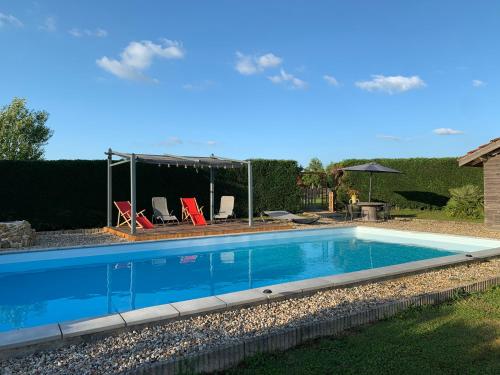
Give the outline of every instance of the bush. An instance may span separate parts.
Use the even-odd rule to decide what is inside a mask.
[[[483,186],[483,168],[475,168],[459,167],[456,158],[410,158],[408,159],[376,159],[372,160],[360,159],[354,159],[346,160],[336,164],[336,166],[350,166],[374,161],[385,166],[399,170],[403,174],[373,174],[372,197],[373,201],[387,202],[400,208],[440,209],[444,207],[450,198],[450,189],[470,184],[479,186]],[[347,188],[353,188],[361,192],[360,201],[368,200],[368,194],[369,174],[360,172],[345,172],[341,190],[338,194],[339,199],[349,199],[345,193]]]
[[[450,193],[451,197],[446,206],[445,205],[445,210],[448,215],[459,218],[480,218],[483,214],[484,201],[482,192],[477,186],[469,184],[458,188],[450,189]]]
[[[49,230],[100,227],[106,225],[106,193],[107,177],[105,160],[58,160],[56,161],[0,161],[0,222],[21,219],[28,220],[36,230]],[[209,211],[209,174],[207,169],[179,168],[137,163],[137,208],[146,209],[147,216],[151,215],[151,196],[167,196],[169,208],[180,218],[180,197],[196,197],[200,205],[204,206],[205,216]],[[296,212],[300,206],[300,192],[296,183],[299,171],[297,162],[285,160],[253,160],[254,202],[254,213],[259,213],[265,209],[283,209]],[[236,168],[234,169],[219,169],[215,171],[215,207],[217,211],[221,195],[235,195],[235,209],[237,217],[247,216],[247,168]],[[113,167],[113,200],[130,200],[130,179],[127,165]],[[113,211],[113,223],[118,212]]]

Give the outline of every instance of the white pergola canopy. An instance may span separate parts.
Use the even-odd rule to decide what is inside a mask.
[[[253,189],[251,160],[244,161],[218,157],[214,155],[207,157],[181,156],[169,155],[157,155],[126,153],[114,151],[110,148],[106,153],[107,157],[107,226],[112,226],[112,167],[126,163],[130,163],[131,203],[131,233],[135,235],[136,229],[136,163],[141,162],[145,163],[178,167],[208,168],[210,172],[210,221],[213,222],[214,210],[214,169],[222,168],[226,169],[231,168],[239,168],[247,166],[248,170],[248,214],[249,226],[253,225]],[[113,161],[113,155],[122,158],[117,161]]]

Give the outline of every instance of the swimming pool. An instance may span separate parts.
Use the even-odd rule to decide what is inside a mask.
[[[349,227],[213,237],[104,246],[0,255],[0,331],[111,314],[157,305],[250,289],[269,285],[369,269],[427,259],[500,247],[500,241],[465,237],[406,232],[364,227]]]

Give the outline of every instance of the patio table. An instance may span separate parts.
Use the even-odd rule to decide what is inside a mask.
[[[356,205],[360,207],[361,207],[361,217],[363,221],[377,221],[377,208],[385,206],[384,205],[384,203],[378,202],[357,202]]]

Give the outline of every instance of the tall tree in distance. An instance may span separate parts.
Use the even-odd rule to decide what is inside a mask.
[[[324,173],[325,173],[322,162],[317,158],[313,158],[309,163],[308,167],[305,168],[302,178],[302,181],[305,186],[314,187],[320,187],[322,183]]]
[[[46,111],[36,111],[28,109],[26,105],[26,100],[22,98],[14,98],[10,104],[0,109],[0,160],[36,160],[43,159],[44,155],[44,147],[54,132],[45,125],[49,115]]]

